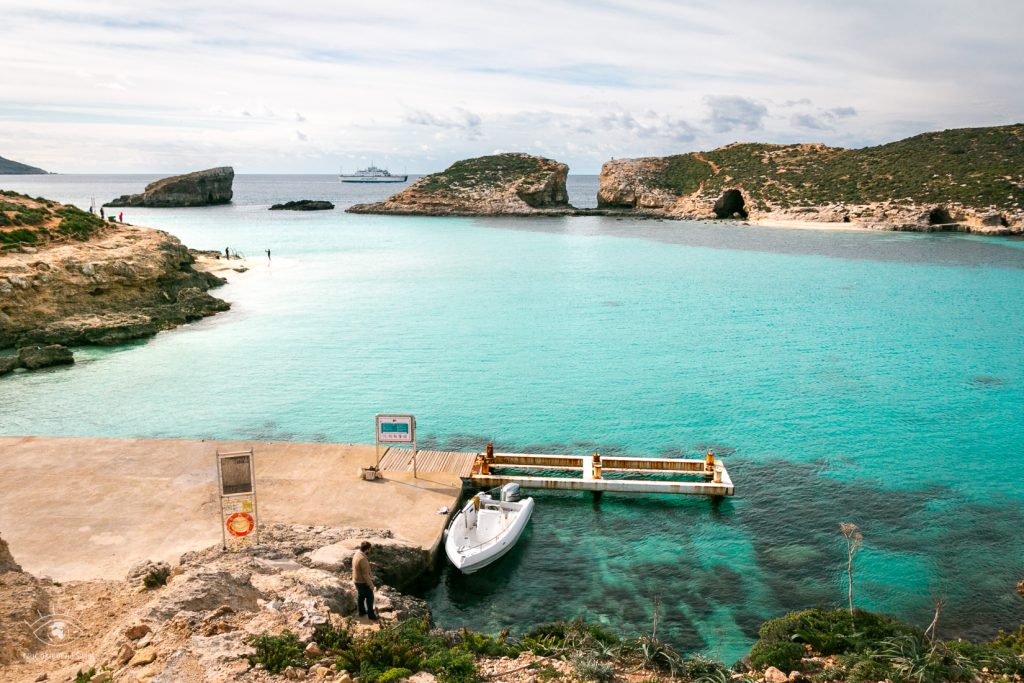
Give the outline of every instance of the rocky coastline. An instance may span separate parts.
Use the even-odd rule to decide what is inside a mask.
[[[233,196],[233,184],[234,172],[232,167],[219,167],[166,178],[148,184],[141,194],[125,195],[104,204],[109,207],[139,207],[158,208],[208,206],[229,203]]]
[[[487,679],[515,683],[636,683],[736,681],[740,683],[812,683],[932,680],[982,683],[1019,681],[1024,670],[1024,627],[983,643],[938,640],[925,629],[861,609],[812,609],[793,612],[764,623],[748,656],[731,665],[700,654],[684,654],[652,633],[628,638],[581,620],[540,624],[521,634],[478,634],[465,629],[446,631],[433,624],[427,603],[399,591],[429,569],[428,553],[395,539],[386,529],[340,528],[275,523],[260,526],[261,543],[231,553],[217,546],[183,554],[176,565],[146,561],[132,567],[123,581],[74,581],[63,584],[24,572],[1,537],[0,551],[0,675],[4,680],[156,683],[307,680],[346,683],[481,683]],[[368,541],[379,622],[356,616],[356,591],[351,580],[353,554],[362,541]]]
[[[932,132],[885,145],[860,149],[831,148],[820,144],[785,145],[737,143],[709,151],[659,157],[608,160],[601,168],[596,210],[570,207],[565,194],[565,164],[524,154],[503,154],[458,162],[442,173],[426,176],[383,202],[352,206],[349,212],[437,216],[523,216],[606,215],[635,218],[734,221],[765,225],[928,232],[966,232],[987,235],[1024,235],[1024,125]]]
[[[163,231],[108,222],[59,204],[7,194],[5,208],[18,205],[22,209],[0,213],[12,218],[18,215],[33,216],[38,222],[28,227],[10,226],[0,229],[0,236],[18,235],[22,241],[4,243],[0,255],[0,375],[22,366],[29,369],[73,361],[64,347],[87,344],[111,345],[154,335],[158,332],[229,309],[229,304],[207,293],[226,280],[195,268],[196,257],[174,237]],[[64,231],[66,216],[75,217],[76,231]]]
[[[576,211],[569,203],[565,184],[569,166],[557,161],[521,153],[505,153],[458,161],[443,172],[428,175],[382,202],[354,205],[346,210],[351,213],[444,216],[516,216],[565,215]]]

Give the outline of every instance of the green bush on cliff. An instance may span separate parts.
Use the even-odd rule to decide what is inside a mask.
[[[427,176],[421,180],[421,188],[431,193],[442,193],[459,189],[475,188],[480,189],[503,186],[516,179],[542,171],[542,164],[535,158],[528,155],[508,153],[481,157],[457,161],[444,171]]]
[[[55,212],[62,219],[58,229],[60,233],[81,241],[86,240],[94,232],[105,225],[104,221],[94,214],[81,210],[73,206],[65,206]]]
[[[750,665],[758,671],[773,666],[784,672],[800,669],[801,661],[806,649],[799,643],[782,640],[760,640],[755,643],[750,652]]]
[[[888,616],[857,609],[852,620],[849,611],[842,609],[827,610],[821,609],[810,609],[791,613],[764,623],[759,630],[760,642],[790,642],[808,644],[816,652],[823,655],[841,654],[859,651],[887,638],[907,635],[920,638],[924,636],[920,630]]]
[[[279,637],[265,634],[246,637],[245,642],[253,647],[256,652],[248,658],[251,664],[262,664],[270,674],[278,674],[287,667],[301,665],[303,661],[303,643],[293,632],[285,630]]]
[[[35,230],[24,228],[16,228],[18,229],[0,231],[0,244],[35,244],[38,240],[38,234]]]

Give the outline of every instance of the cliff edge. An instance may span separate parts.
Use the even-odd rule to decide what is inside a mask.
[[[571,211],[566,190],[567,165],[553,160],[521,153],[505,153],[458,161],[442,172],[425,176],[409,187],[378,203],[355,205],[346,210],[352,213],[371,213],[446,216],[533,215]]]
[[[202,206],[225,204],[231,201],[233,194],[232,188],[234,172],[232,167],[218,167],[182,175],[165,178],[148,184],[142,194],[124,195],[107,203],[105,206],[118,207],[145,207],[156,208]]]
[[[928,133],[880,146],[849,150],[817,144],[782,145],[738,143],[710,151],[669,156],[608,161],[600,170],[599,208],[633,210],[640,214],[690,219],[749,219],[760,222],[792,220],[849,223],[877,229],[926,231],[951,230],[989,234],[1019,234],[1024,230],[1024,124],[1006,126],[952,130]]]
[[[146,336],[229,308],[227,303],[206,293],[225,280],[193,268],[196,259],[177,238],[158,230],[108,222],[78,208],[7,192],[0,196],[0,349],[50,344],[115,344]]]

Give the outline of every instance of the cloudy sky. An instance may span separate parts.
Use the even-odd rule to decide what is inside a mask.
[[[585,0],[385,0],[354,2],[174,0],[0,0],[0,155],[60,172],[176,172],[217,165],[233,165],[237,172],[334,172],[376,162],[395,171],[426,172],[442,169],[453,160],[501,151],[525,151],[564,160],[576,173],[595,173],[607,158],[660,155],[714,147],[741,139],[774,142],[819,141],[842,146],[877,144],[929,130],[1024,121],[1024,3],[1019,0],[695,0],[672,2]]]

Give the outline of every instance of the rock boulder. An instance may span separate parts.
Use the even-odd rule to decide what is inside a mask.
[[[0,376],[9,373],[18,368],[21,367],[21,359],[15,355],[2,355],[0,358]]]
[[[141,194],[125,195],[109,202],[104,206],[119,207],[149,207],[153,208],[172,207],[205,206],[229,203],[233,195],[232,187],[234,172],[232,167],[219,167],[163,179],[149,184]]]
[[[0,537],[0,574],[11,571],[17,572],[21,572],[21,568],[15,561],[9,549],[7,542]]]
[[[52,344],[44,346],[30,346],[19,349],[18,357],[22,366],[29,370],[33,370],[56,365],[73,364],[74,360],[72,351],[66,347],[59,344]]]
[[[320,210],[331,210],[335,208],[334,204],[328,201],[312,200],[296,200],[272,205],[269,210],[317,211]]]

